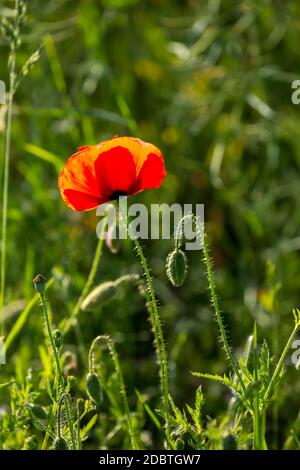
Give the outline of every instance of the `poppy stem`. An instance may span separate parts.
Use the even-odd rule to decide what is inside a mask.
[[[206,267],[208,281],[211,300],[214,309],[215,315],[216,320],[218,324],[220,333],[220,337],[225,353],[230,364],[240,384],[242,391],[246,397],[246,388],[238,365],[234,357],[227,338],[226,331],[223,320],[216,292],[216,287],[214,274],[213,269],[213,263],[210,257],[209,252],[208,241],[206,233],[203,228],[203,253],[204,263]],[[198,226],[199,230],[201,230],[201,227],[195,218],[195,221]]]
[[[64,381],[63,377],[59,358],[59,354],[56,346],[55,343],[52,330],[48,312],[45,295],[44,293],[39,293],[42,308],[43,312],[43,316],[46,326],[46,331],[50,346],[51,352],[53,355],[56,368],[56,371],[57,379],[60,391],[61,393],[64,389]]]
[[[65,384],[60,363],[59,353],[54,340],[51,324],[48,312],[45,294],[44,292],[39,292],[43,314],[44,319],[46,326],[46,331],[47,335],[50,345],[51,352],[53,355],[56,368],[56,373],[58,385],[57,394],[59,398],[64,391]],[[74,421],[71,408],[70,399],[66,396],[65,401],[66,416],[70,434],[73,449],[76,450],[76,443],[74,437]]]
[[[120,212],[130,239],[134,245],[141,263],[146,279],[148,289],[145,289],[145,295],[150,311],[150,318],[154,335],[157,351],[160,373],[160,379],[163,398],[165,420],[165,424],[167,441],[171,443],[170,433],[169,410],[169,384],[168,369],[167,356],[162,328],[153,283],[149,268],[141,246],[139,242],[131,231],[128,223],[127,212],[125,214],[122,208],[122,203],[119,204]]]

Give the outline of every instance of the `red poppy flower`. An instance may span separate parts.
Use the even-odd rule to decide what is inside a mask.
[[[133,137],[115,137],[110,140],[105,141],[93,146],[80,147],[77,153],[69,158],[59,176],[58,185],[62,197],[67,206],[76,211],[84,211],[92,209],[103,203],[116,199],[120,196],[131,195],[150,188],[156,188],[160,186],[166,174],[162,153],[156,146]]]

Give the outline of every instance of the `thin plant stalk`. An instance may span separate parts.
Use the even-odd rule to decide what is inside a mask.
[[[47,306],[46,300],[44,292],[39,292],[40,297],[44,320],[46,325],[46,330],[47,336],[50,344],[51,350],[52,355],[53,353],[56,370],[56,374],[58,386],[58,396],[60,397],[61,393],[63,393],[65,384],[60,363],[59,355],[58,350],[55,343],[53,335],[49,316]],[[66,399],[65,401],[66,415],[73,449],[76,449],[76,443],[74,437],[74,426],[73,419],[70,402]]]
[[[71,438],[72,446],[74,450],[77,450],[77,448],[74,436],[74,426],[73,419],[70,415],[71,411],[71,402],[70,397],[68,393],[64,392],[60,397],[57,414],[58,414],[57,419],[57,425],[58,437],[61,438],[61,414],[62,402],[64,401],[65,405],[67,420],[68,425],[69,429],[69,433]]]
[[[9,83],[8,98],[7,119],[7,123],[5,137],[5,150],[4,171],[3,194],[2,210],[1,251],[1,268],[0,303],[0,308],[3,306],[5,293],[6,279],[6,263],[7,241],[7,218],[8,200],[9,178],[9,168],[10,156],[11,140],[12,118],[13,96],[14,96],[15,82],[16,77],[15,73],[16,57],[16,51],[14,46],[11,51],[9,63]]]
[[[59,357],[59,355],[54,339],[50,322],[50,320],[47,307],[45,295],[44,293],[39,293],[42,307],[44,320],[46,325],[46,331],[48,339],[50,344],[51,352],[53,354],[55,363],[57,380],[60,391],[60,394],[64,389],[64,379],[62,373]]]
[[[137,440],[134,427],[131,416],[127,398],[126,390],[124,382],[123,374],[121,368],[118,355],[113,342],[109,335],[103,335],[95,338],[90,348],[89,355],[89,371],[93,373],[95,368],[94,361],[94,350],[97,342],[104,342],[107,346],[111,355],[114,366],[117,376],[120,389],[120,393],[122,397],[123,403],[124,408],[127,420],[129,435],[130,435],[131,445],[133,450],[137,450],[138,448]]]
[[[58,438],[61,438],[61,430],[62,412],[62,403],[65,398],[65,396],[68,394],[64,393],[63,393],[60,398],[58,405],[57,414],[57,432]]]
[[[0,25],[1,32],[9,47],[8,67],[9,75],[7,121],[5,135],[5,153],[4,160],[3,183],[2,214],[1,241],[0,281],[0,309],[4,304],[5,298],[6,276],[7,240],[8,193],[9,189],[9,170],[11,142],[12,120],[13,99],[16,91],[21,81],[28,73],[34,65],[39,60],[39,49],[33,53],[23,65],[20,70],[16,73],[16,62],[17,50],[20,46],[22,42],[22,36],[21,31],[25,22],[27,8],[25,0],[15,0],[14,5],[14,11],[12,17],[7,20],[5,17],[1,18]]]
[[[260,408],[260,404],[259,391],[256,387],[252,413],[253,421],[253,450],[267,450],[267,446],[265,438],[265,424],[266,418],[264,410]],[[258,362],[257,339],[257,327],[255,322],[254,327],[253,339],[254,359],[254,379],[256,383],[258,383]]]
[[[240,384],[245,395],[246,393],[246,388],[238,366],[234,358],[230,347],[228,341],[225,328],[223,321],[216,292],[215,278],[214,275],[212,261],[209,254],[207,235],[203,231],[203,252],[204,262],[206,267],[207,273],[207,277],[211,298],[212,304],[214,309],[215,315],[219,328],[221,341],[226,355],[233,370]]]
[[[169,403],[169,386],[168,367],[167,356],[162,328],[152,279],[149,268],[140,243],[132,233],[128,223],[127,213],[124,213],[122,206],[122,201],[119,205],[121,215],[130,239],[134,245],[142,266],[146,279],[148,290],[145,288],[145,296],[150,309],[150,318],[153,330],[157,351],[160,374],[160,379],[163,398],[166,432],[167,440],[170,441]]]

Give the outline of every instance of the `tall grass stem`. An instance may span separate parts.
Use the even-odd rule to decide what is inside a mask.
[[[5,139],[5,148],[4,171],[3,190],[2,213],[1,245],[1,271],[0,294],[0,309],[4,304],[6,281],[6,266],[7,244],[7,223],[8,201],[9,179],[9,170],[10,156],[11,140],[12,118],[12,112],[14,91],[16,75],[15,77],[16,55],[15,48],[13,48],[10,55],[9,68],[9,86],[8,97],[7,120]]]

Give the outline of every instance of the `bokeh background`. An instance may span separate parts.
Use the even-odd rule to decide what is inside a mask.
[[[299,130],[300,107],[291,103],[292,81],[300,78],[299,34],[300,30],[300,5],[298,1],[170,0],[54,0],[42,2],[30,0],[24,41],[18,57],[19,66],[40,45],[42,58],[22,83],[15,98],[10,176],[8,244],[8,303],[32,298],[32,278],[38,271],[57,279],[48,294],[56,324],[70,312],[84,284],[97,242],[95,232],[98,220],[94,213],[73,213],[63,203],[57,189],[57,176],[65,161],[80,145],[93,144],[115,135],[136,135],[159,146],[164,154],[168,173],[162,188],[135,196],[134,202],[203,203],[224,317],[234,350],[241,351],[257,320],[260,341],[267,338],[274,356],[278,355],[292,327],[291,309],[299,304],[300,271],[299,264],[300,233],[299,186],[300,145]],[[187,281],[181,289],[175,289],[168,283],[165,272],[165,260],[173,241],[155,240],[143,243],[153,272],[169,351],[172,392],[178,404],[192,402],[200,380],[192,376],[190,370],[222,374],[227,366],[218,338],[217,327],[212,318],[205,274],[200,252],[189,252],[189,272]],[[154,398],[159,394],[157,372],[149,324],[143,300],[131,286],[124,286],[114,300],[94,313],[80,314],[80,322],[87,345],[97,334],[108,333],[116,340],[131,400],[137,386]],[[296,430],[300,388],[299,371],[288,361],[288,372],[277,401],[278,412],[268,418],[268,436],[274,447],[283,445],[291,425]],[[32,311],[10,349],[4,374],[25,374],[29,366],[39,367],[39,351],[33,345],[42,339],[39,306]],[[106,247],[97,278],[97,283],[116,278],[123,274],[140,272],[139,264],[128,243],[123,243],[115,254]],[[229,394],[221,386],[202,382],[206,399],[205,413],[213,418],[226,410]],[[7,81],[7,45],[0,39],[0,79]],[[4,155],[5,109],[0,107],[0,143]],[[71,332],[64,342],[77,355],[76,338]],[[8,332],[18,317],[17,308],[5,323]],[[0,13],[6,15],[12,2],[1,1]]]

